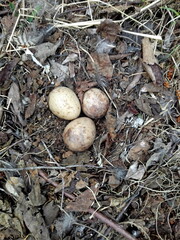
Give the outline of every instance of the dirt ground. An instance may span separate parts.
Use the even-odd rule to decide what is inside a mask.
[[[85,239],[106,240],[176,240],[180,239],[180,183],[180,69],[180,2],[176,0],[143,0],[113,1],[89,0],[81,1],[61,0],[38,0],[0,0],[0,7],[0,205],[0,240],[58,240]],[[64,86],[73,90],[82,106],[85,92],[92,88],[99,88],[110,101],[103,117],[93,118],[96,129],[96,136],[90,147],[83,151],[71,151],[64,142],[63,132],[70,120],[59,118],[49,109],[48,100],[49,93],[55,88]],[[85,113],[81,110],[79,117],[84,117]]]

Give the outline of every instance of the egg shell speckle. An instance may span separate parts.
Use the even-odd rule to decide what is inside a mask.
[[[92,88],[86,92],[85,93],[83,97],[82,105],[82,109],[86,116],[87,116],[94,119],[104,117],[108,109],[109,105],[109,100],[105,93],[101,90],[97,88]]]
[[[75,151],[84,151],[88,149],[93,143],[96,135],[96,130],[94,122],[90,118],[84,117],[80,117],[70,122],[65,128],[63,134],[63,138],[64,142],[70,150]]]

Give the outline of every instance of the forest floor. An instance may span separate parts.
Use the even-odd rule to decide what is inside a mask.
[[[133,240],[176,240],[180,239],[180,132],[180,2],[176,0],[134,0],[122,1],[90,0],[81,1],[19,0],[1,0],[0,5],[0,161],[0,240],[16,239],[37,240],[79,239],[112,240],[126,239]],[[84,92],[94,87],[101,89],[106,95],[110,102],[106,115],[98,119],[93,119],[96,127],[96,137],[91,147],[82,152],[69,150],[64,143],[62,135],[65,127],[69,121],[58,118],[48,109],[48,94],[57,86],[66,86],[74,91],[82,104]],[[81,111],[81,117],[86,115]]]

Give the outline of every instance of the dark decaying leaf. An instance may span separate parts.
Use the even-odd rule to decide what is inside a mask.
[[[42,215],[38,208],[31,205],[31,201],[27,201],[27,199],[23,193],[21,192],[18,198],[17,199],[17,204],[15,210],[15,215],[20,221],[22,226],[26,227],[29,231],[31,235],[32,235],[34,239],[42,240],[47,239],[45,240],[50,240],[50,237],[49,232]],[[32,194],[36,195],[36,191],[35,190]],[[36,199],[35,195],[32,199]]]
[[[95,196],[98,190],[98,188],[94,186],[95,187],[91,187],[91,189],[88,189],[86,190],[78,196],[75,200],[76,201],[72,201],[66,206],[66,210],[70,211],[81,212],[87,212],[89,208],[90,208],[93,203],[95,199]]]
[[[21,115],[22,109],[23,109],[22,106],[20,99],[20,94],[18,85],[17,85],[14,81],[11,85],[8,95],[10,103],[12,103],[13,108],[12,109],[13,112],[15,116],[17,116],[19,121],[22,126],[25,126],[26,124],[26,123],[23,119]]]
[[[0,86],[4,85],[2,84],[6,85],[3,87],[7,87],[9,85],[10,81],[10,77],[14,68],[17,64],[19,62],[19,58],[14,58],[13,61],[8,62],[5,66],[0,72]]]
[[[59,212],[59,207],[55,204],[53,200],[49,202],[47,202],[47,203],[43,205],[43,214],[45,218],[45,220],[47,224],[48,225],[52,224],[55,219],[56,219]]]
[[[110,19],[106,19],[106,20],[102,22],[99,26],[97,30],[97,33],[100,34],[101,37],[106,39],[110,42],[114,42],[116,39],[116,38],[120,31],[120,26],[116,23],[115,23]]]
[[[28,106],[25,112],[25,119],[27,119],[32,116],[35,110],[36,104],[36,98],[37,98],[36,94],[31,94],[30,97],[30,101],[31,101]]]
[[[95,77],[99,75],[104,77],[108,79],[109,80],[111,80],[113,73],[113,67],[108,54],[99,54],[95,52],[91,54],[92,59],[90,58],[88,58],[87,67],[87,71],[88,71],[90,76]],[[93,59],[93,61],[91,60]]]
[[[145,113],[149,116],[152,116],[153,115],[151,110],[150,103],[148,98],[144,96],[145,97],[141,96],[141,98],[135,100],[136,105],[141,111]]]

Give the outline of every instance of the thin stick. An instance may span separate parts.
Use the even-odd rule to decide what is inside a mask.
[[[150,8],[155,5],[160,1],[162,0],[157,0],[153,2],[141,9],[140,12],[146,11],[145,10]]]

